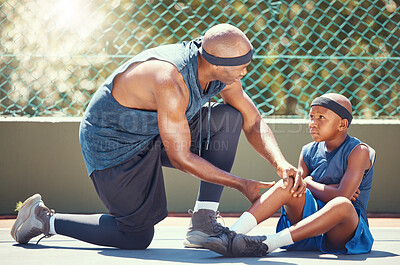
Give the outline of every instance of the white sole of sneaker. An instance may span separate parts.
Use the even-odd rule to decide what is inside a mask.
[[[184,247],[187,248],[205,248],[201,245],[195,244],[189,242],[189,241],[185,239],[183,243]]]
[[[24,202],[20,208],[17,218],[12,228],[10,233],[14,240],[18,242],[18,240],[16,234],[18,230],[23,224],[34,212],[35,206],[39,204],[41,200],[41,195],[37,194],[35,194],[24,201]]]
[[[209,237],[209,235],[203,232],[199,231],[191,231],[186,234],[186,239],[184,240],[183,245],[187,248],[203,248],[202,243],[205,239]]]

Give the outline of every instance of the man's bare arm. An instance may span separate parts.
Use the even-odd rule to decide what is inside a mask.
[[[260,188],[268,188],[273,185],[256,181],[243,179],[222,170],[214,166],[209,162],[194,154],[190,150],[191,139],[189,126],[185,114],[189,98],[188,99],[187,90],[184,86],[183,82],[179,82],[179,75],[174,79],[167,79],[160,82],[160,89],[157,89],[155,93],[157,104],[159,131],[168,156],[171,162],[176,168],[205,181],[222,185],[237,189],[247,198],[252,202],[256,200],[260,195],[258,193]]]
[[[220,93],[225,103],[229,104],[239,110],[243,117],[243,130],[249,142],[257,152],[274,166],[279,176],[287,183],[288,177],[291,176],[295,177],[295,183],[292,190],[294,192],[296,191],[301,181],[301,179],[297,172],[296,168],[287,162],[282,153],[269,126],[264,122],[259,112],[254,104],[242,88],[240,82],[236,82],[226,88]]]

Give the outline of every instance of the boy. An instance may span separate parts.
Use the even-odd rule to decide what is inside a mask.
[[[356,138],[347,135],[347,129],[352,120],[352,109],[350,101],[344,96],[333,93],[329,93],[315,99],[311,104],[309,130],[314,141],[304,146],[300,155],[298,168],[303,178],[302,192],[296,197],[291,196],[290,185],[294,185],[292,180],[286,189],[280,181],[259,198],[238,220],[230,229],[225,229],[216,236],[210,237],[204,242],[204,247],[226,256],[263,256],[281,247],[291,250],[318,250],[325,253],[340,254],[358,254],[370,252],[373,242],[373,238],[369,230],[366,210],[372,183],[373,167],[375,156],[375,151],[367,145]],[[282,206],[282,213],[277,225],[277,234],[266,236],[255,237],[249,240],[243,236],[260,223],[268,218]]]

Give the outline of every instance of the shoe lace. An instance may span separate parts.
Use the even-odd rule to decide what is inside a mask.
[[[46,233],[48,234],[44,234],[36,243],[36,245],[38,245],[40,241],[44,238],[49,238],[53,236],[53,234]],[[52,208],[50,211],[50,208],[47,214],[50,218],[52,216],[56,213],[55,212]]]
[[[44,238],[49,238],[54,235],[48,234],[50,235],[45,235],[40,238],[36,243],[36,245],[38,245],[40,241]]]
[[[251,256],[255,255],[258,256],[262,256],[266,254],[263,252],[267,251],[263,248],[263,244],[261,240],[252,238],[250,237],[245,237],[243,238],[246,244],[245,250],[247,250],[245,254],[251,255]]]
[[[225,223],[225,222],[222,216],[221,216],[219,211],[216,211],[216,217],[217,221],[219,217],[222,221],[223,223],[224,228],[226,226]]]
[[[218,223],[216,223],[213,228],[213,232],[215,237],[219,237],[221,238],[225,234],[227,238],[226,240],[227,244],[227,250],[225,254],[223,255],[228,256],[233,256],[232,251],[232,245],[233,239],[236,235],[236,232],[235,232],[231,230],[227,227],[225,227]]]

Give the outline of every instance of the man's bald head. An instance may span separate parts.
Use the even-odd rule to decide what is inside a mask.
[[[352,107],[351,103],[348,98],[340,94],[334,93],[328,93],[323,95],[320,97],[325,97],[330,99],[336,102],[344,107],[351,113],[352,113]]]
[[[252,49],[252,45],[244,33],[239,29],[229,24],[221,24],[214,26],[207,30],[203,38],[202,46],[204,50],[208,53],[218,57],[228,58],[241,56],[246,54]]]

